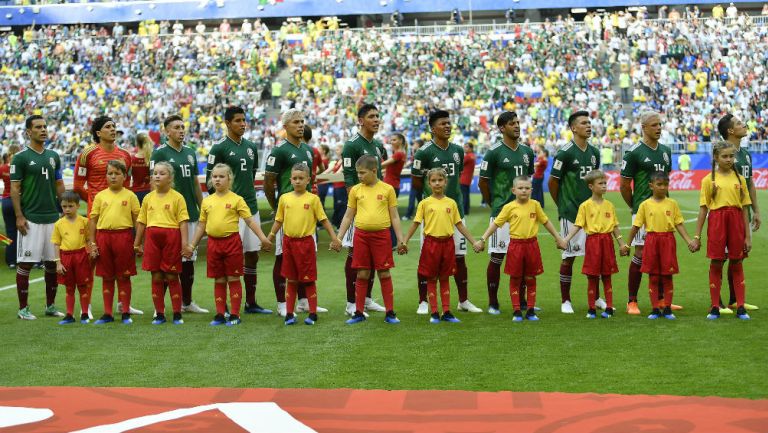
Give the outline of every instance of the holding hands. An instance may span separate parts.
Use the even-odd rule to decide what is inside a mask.
[[[340,240],[336,237],[334,237],[331,241],[330,243],[329,250],[332,250],[336,252],[340,252],[342,247],[342,244]]]
[[[398,255],[403,255],[408,253],[408,248],[405,242],[404,241],[397,245],[397,251]]]
[[[481,238],[480,240],[476,241],[473,245],[473,250],[477,253],[479,253],[483,251],[484,250],[485,240]]]

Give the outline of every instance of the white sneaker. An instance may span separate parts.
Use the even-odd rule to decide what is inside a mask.
[[[574,312],[572,305],[570,301],[566,301],[562,303],[561,308],[561,312],[565,314],[573,314]]]
[[[464,311],[474,313],[482,313],[482,310],[474,305],[473,305],[468,299],[463,302],[460,302],[456,308],[460,311]]]
[[[327,313],[328,311],[328,309],[323,307],[317,306],[316,308],[316,312],[319,313]]]
[[[365,310],[369,311],[378,312],[386,312],[386,308],[382,306],[377,303],[371,298],[367,297],[365,303]]]
[[[604,310],[607,308],[607,304],[605,300],[601,298],[598,298],[595,302],[596,309],[597,308]]]
[[[182,308],[182,312],[193,313],[199,313],[204,314],[209,313],[209,310],[203,308],[198,305],[193,301],[188,305],[184,306],[183,304]]]
[[[142,310],[137,309],[130,305],[129,309],[129,313],[133,315],[142,315],[144,314]],[[118,301],[117,306],[117,310],[118,312],[122,312],[122,303]]]
[[[287,313],[287,309],[286,304],[285,302],[278,302],[277,305],[277,312],[280,317],[285,317]],[[298,311],[298,310],[299,309],[295,310]]]
[[[489,307],[487,312],[492,315],[500,315],[501,313],[502,312],[498,309],[494,307]]]
[[[422,315],[427,315],[429,312],[429,306],[427,302],[423,301],[419,303],[417,310],[417,314]]]
[[[345,309],[345,314],[349,316],[354,316],[354,315],[356,311],[356,304],[354,303],[347,302],[347,305]],[[365,312],[363,312],[363,315],[367,318],[370,316]],[[318,312],[320,311],[320,307],[318,307]]]
[[[297,306],[296,304],[295,312],[300,313],[305,312],[309,312],[309,306],[308,299],[306,298],[300,298],[302,299],[298,299]],[[279,302],[278,305],[278,309],[280,305],[280,303]],[[285,302],[281,304],[285,305]],[[283,307],[283,310],[285,310],[285,307]]]

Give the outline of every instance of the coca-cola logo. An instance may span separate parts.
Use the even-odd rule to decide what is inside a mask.
[[[694,183],[694,176],[695,172],[691,171],[672,171],[669,176],[670,180],[669,185],[669,190],[691,190],[698,189]]]
[[[753,179],[754,185],[756,189],[768,189],[768,169],[754,169],[753,172]]]

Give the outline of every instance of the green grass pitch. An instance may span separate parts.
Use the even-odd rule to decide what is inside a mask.
[[[246,315],[242,326],[232,328],[207,326],[213,315],[186,315],[184,326],[152,326],[149,274],[141,272],[133,281],[133,304],[147,313],[130,326],[57,325],[53,317],[26,322],[16,319],[15,273],[3,267],[0,275],[0,324],[3,346],[0,386],[262,387],[548,391],[638,394],[711,395],[730,397],[765,398],[768,394],[768,354],[763,343],[768,340],[768,296],[764,264],[768,259],[768,226],[754,234],[754,248],[745,266],[748,302],[762,306],[747,323],[728,315],[713,323],[704,319],[708,309],[708,263],[703,250],[693,256],[679,240],[678,251],[681,273],[675,277],[675,303],[685,306],[674,322],[625,315],[627,258],[619,258],[620,273],[613,277],[617,315],[609,320],[586,320],[586,279],[580,274],[581,258],[576,261],[572,294],[576,315],[564,315],[559,312],[559,252],[543,228],[540,237],[545,270],[538,283],[538,304],[542,309],[540,322],[512,324],[507,277],[502,275],[502,315],[458,313],[462,323],[430,325],[427,316],[416,316],[418,245],[412,241],[410,255],[397,257],[393,272],[396,311],[403,322],[395,327],[384,323],[382,313],[372,313],[370,321],[354,326],[344,325],[344,253],[327,252],[328,236],[322,233],[319,255],[319,304],[330,309],[313,328],[302,324],[287,328],[278,316]],[[478,306],[486,307],[485,273],[488,255],[468,253],[470,299]],[[262,306],[273,308],[275,304],[271,276],[273,255],[261,254],[257,297]],[[205,259],[198,259],[194,298],[201,305],[213,310],[212,281],[205,278]],[[698,192],[672,192],[684,212],[689,233],[694,233]],[[488,224],[488,209],[475,206],[467,220],[473,234],[480,235]],[[34,313],[42,317],[44,298],[42,281],[30,286],[30,302]],[[616,192],[608,195],[617,205],[623,233],[628,233],[630,214]],[[648,314],[647,278],[642,279],[641,310]],[[102,314],[99,280],[94,293],[94,314]],[[546,213],[556,219],[555,208],[547,195]],[[60,309],[65,305],[63,288],[56,299]],[[761,191],[760,202],[768,204],[768,192]],[[42,276],[42,270],[33,271],[32,279]],[[381,299],[377,282],[373,297]],[[457,293],[452,283],[453,307]]]

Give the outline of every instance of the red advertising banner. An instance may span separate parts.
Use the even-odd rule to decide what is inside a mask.
[[[712,173],[707,170],[693,170],[689,171],[671,171],[670,178],[669,191],[700,191],[702,179],[706,176]],[[753,179],[756,189],[768,189],[768,169],[755,169],[753,172]],[[608,191],[619,192],[621,178],[619,172],[615,171],[607,172],[608,178]]]

